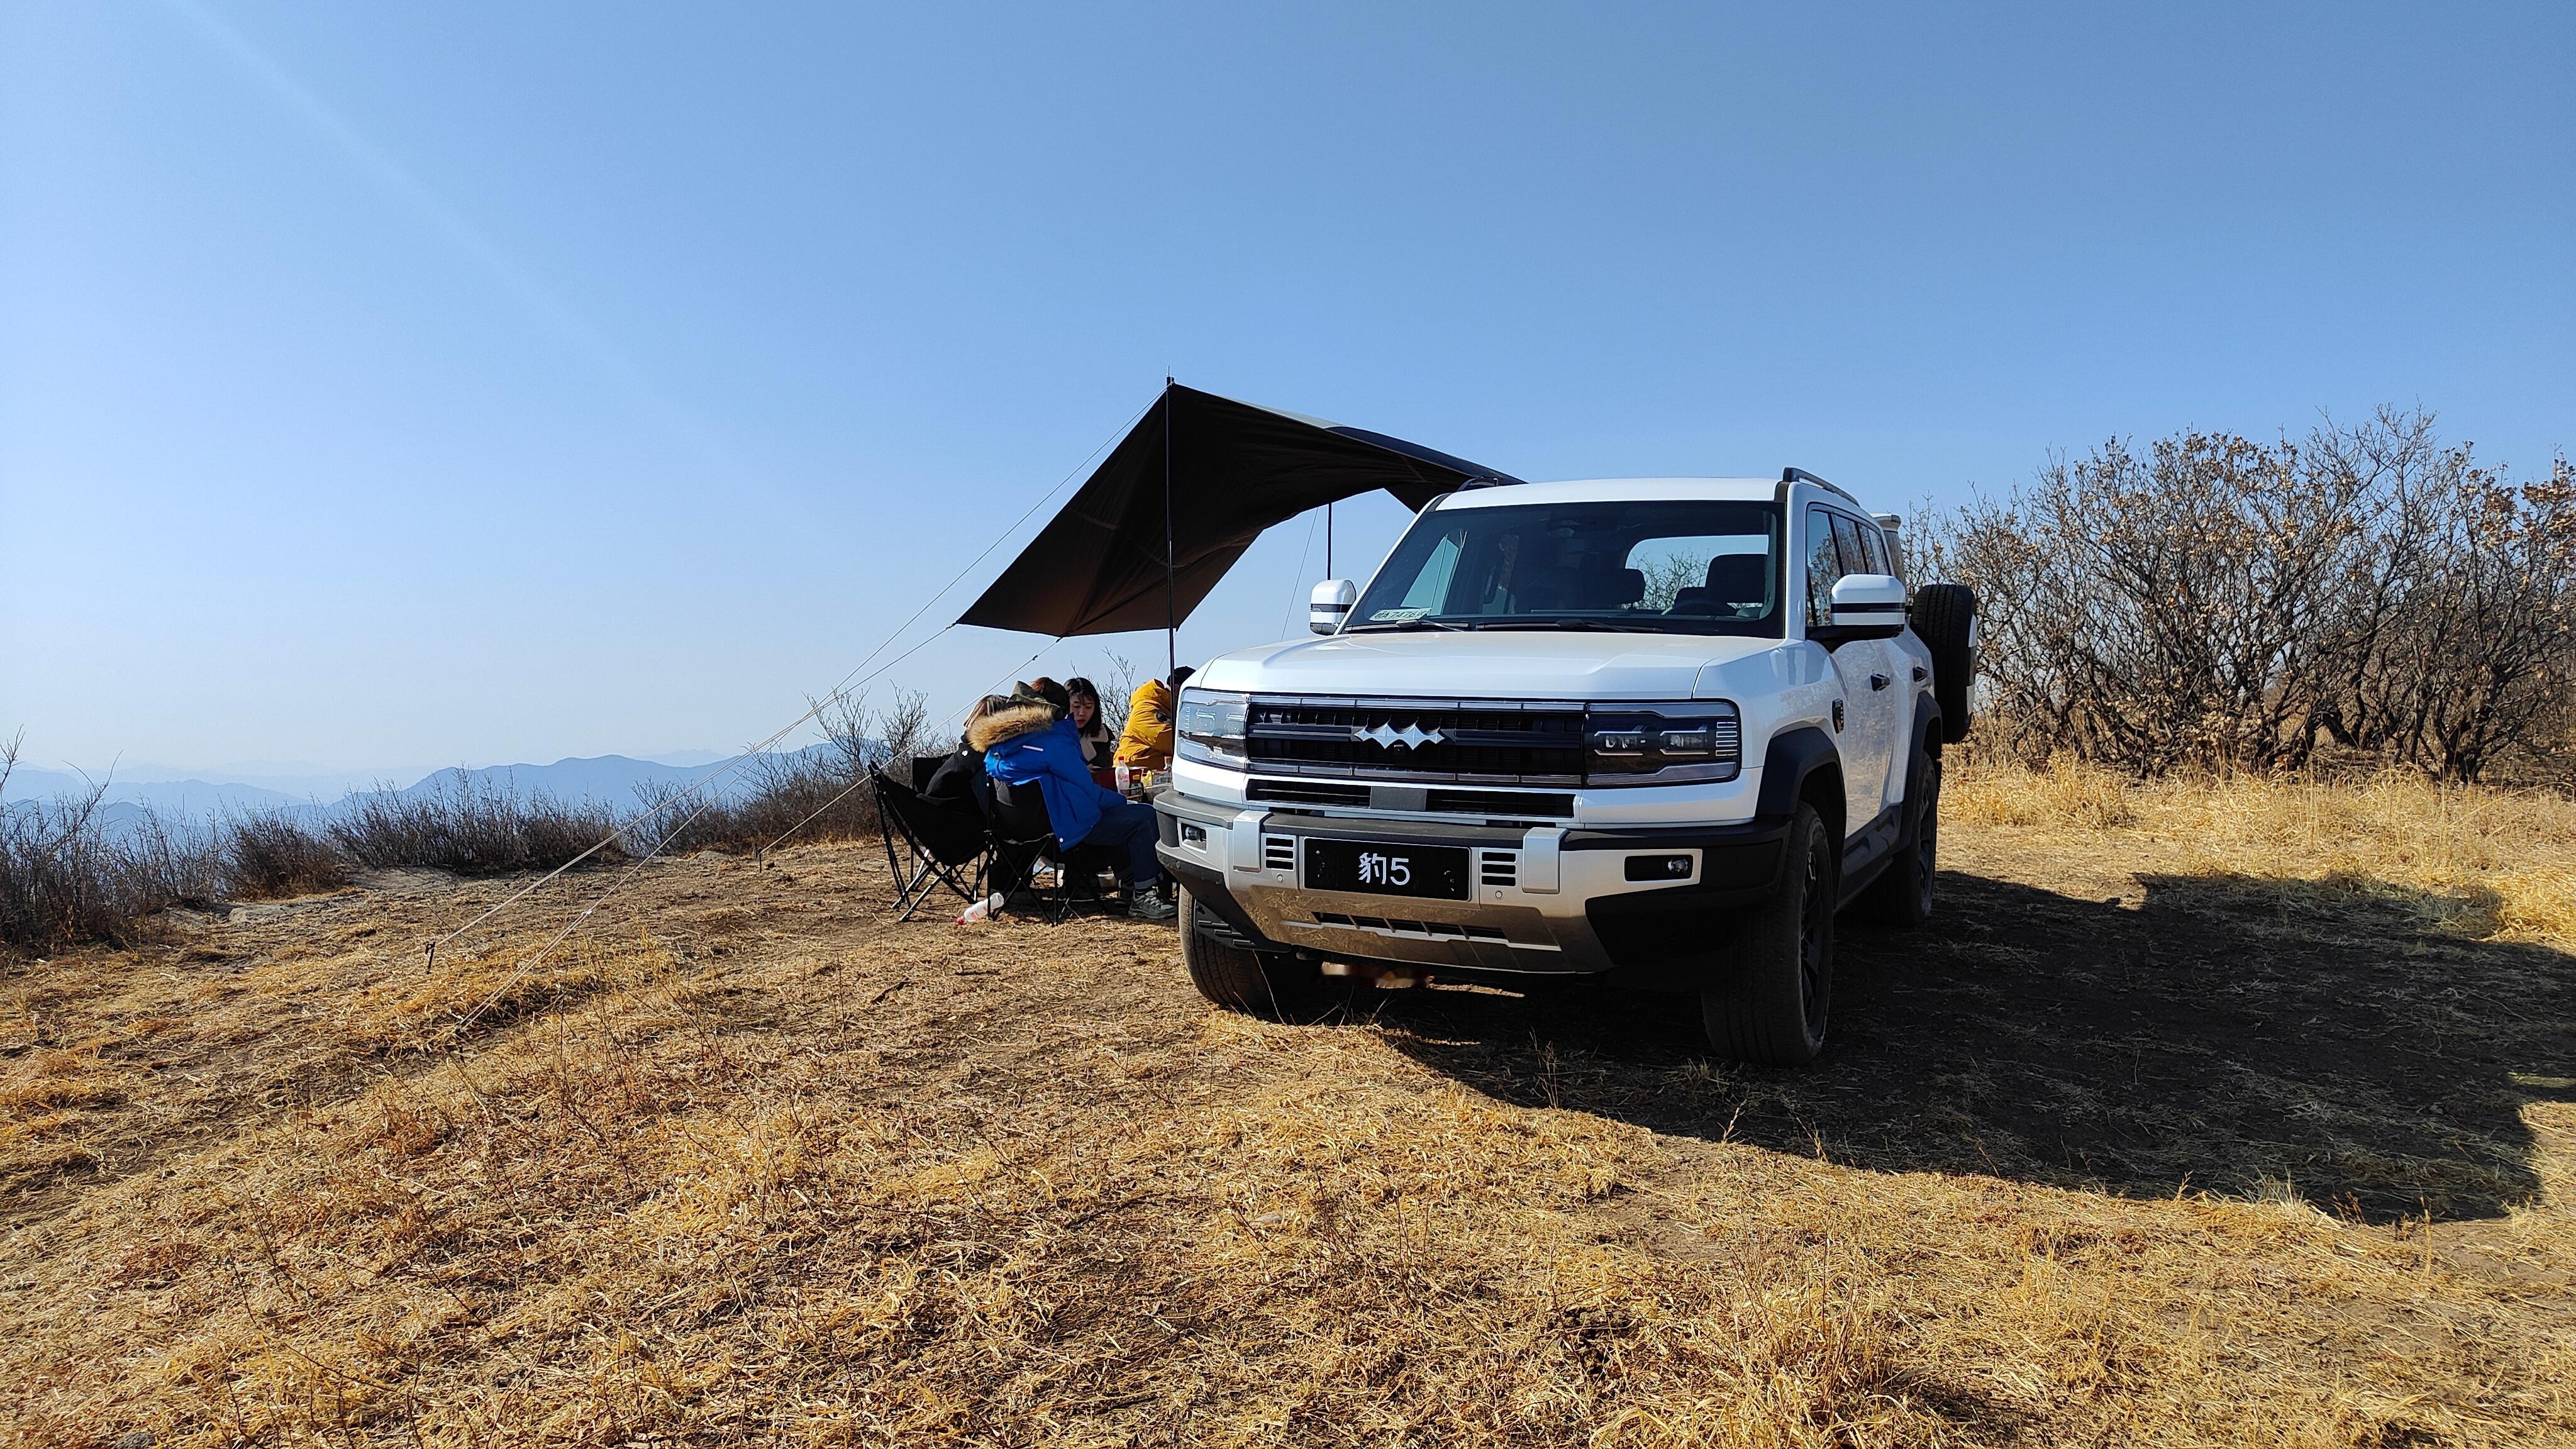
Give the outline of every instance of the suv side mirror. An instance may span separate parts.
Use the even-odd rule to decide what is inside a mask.
[[[1907,625],[1907,589],[1901,579],[1891,574],[1848,574],[1838,579],[1831,590],[1831,630],[1822,634],[1827,643],[1860,638],[1889,638],[1900,634]],[[1810,630],[1812,637],[1821,631]]]
[[[1346,579],[1328,579],[1316,585],[1310,596],[1310,629],[1314,634],[1329,635],[1337,633],[1355,606],[1358,595],[1355,584]]]

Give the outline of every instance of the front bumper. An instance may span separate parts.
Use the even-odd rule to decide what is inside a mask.
[[[1687,960],[1705,952],[1732,913],[1778,889],[1786,821],[1766,819],[1726,826],[1597,828],[1574,826],[1506,827],[1424,820],[1340,818],[1318,813],[1210,802],[1166,791],[1157,797],[1161,864],[1236,933],[1258,948],[1296,951],[1324,959],[1378,961],[1525,974],[1583,974]],[[1435,900],[1309,888],[1304,884],[1306,842],[1318,838],[1469,849],[1469,900]],[[1630,855],[1688,856],[1692,870],[1686,879],[1629,881]]]

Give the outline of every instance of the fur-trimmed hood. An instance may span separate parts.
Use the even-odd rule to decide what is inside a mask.
[[[1004,742],[1050,728],[1057,718],[1050,706],[1040,701],[1020,701],[994,711],[971,723],[966,732],[967,743],[977,751],[987,751]]]

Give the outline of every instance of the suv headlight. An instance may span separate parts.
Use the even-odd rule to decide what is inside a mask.
[[[1739,711],[1732,702],[1689,702],[1595,705],[1586,714],[1587,780],[1604,784],[1689,783],[1733,780],[1740,771],[1741,731]]]
[[[1234,768],[1246,768],[1247,694],[1199,690],[1185,687],[1181,692],[1176,716],[1177,754],[1182,759]]]

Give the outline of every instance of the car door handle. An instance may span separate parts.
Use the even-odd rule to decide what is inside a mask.
[[[1870,686],[1873,691],[1882,691],[1888,688],[1891,683],[1890,675],[1874,673],[1869,678]]]

